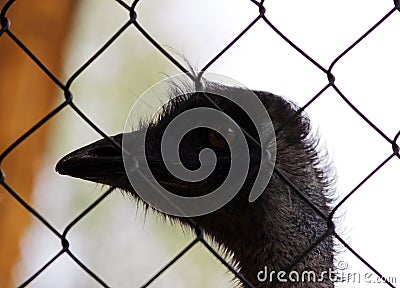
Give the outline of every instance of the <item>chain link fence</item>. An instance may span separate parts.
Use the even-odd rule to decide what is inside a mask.
[[[266,24],[264,29],[270,29],[280,37],[293,49],[326,75],[326,85],[307,103],[301,107],[301,112],[315,102],[328,88],[332,88],[351,109],[359,117],[379,135],[393,151],[385,160],[372,171],[353,189],[347,193],[343,199],[335,205],[330,215],[324,217],[329,228],[323,236],[315,243],[310,243],[309,248],[290,266],[293,267],[299,262],[322,241],[327,237],[331,235],[359,259],[366,266],[376,274],[384,279],[383,275],[374,267],[374,263],[369,263],[335,231],[333,220],[338,209],[367,181],[393,158],[400,157],[397,142],[400,132],[393,137],[387,135],[357,107],[349,99],[336,84],[333,69],[345,56],[366,39],[371,36],[376,28],[400,11],[400,2],[395,0],[392,9],[377,22],[372,24],[370,28],[341,53],[335,57],[328,67],[324,67],[305,51],[298,46],[270,21],[266,1],[247,0],[249,5],[254,5],[255,9],[254,18],[249,20],[248,26],[239,33],[200,70],[205,71],[212,65],[258,23]],[[121,0],[114,0],[122,8],[129,12],[129,17],[126,22],[89,60],[82,64],[76,72],[69,76],[65,83],[55,76],[51,70],[45,66],[25,42],[13,33],[13,27],[8,17],[8,11],[18,2],[23,5],[21,0],[10,0],[2,8],[0,16],[1,25],[0,36],[12,41],[23,50],[48,77],[48,81],[52,81],[64,95],[65,101],[55,108],[37,123],[32,123],[32,127],[16,140],[0,154],[0,164],[7,158],[10,153],[39,129],[64,109],[70,108],[85,122],[102,137],[107,138],[110,137],[91,121],[74,101],[71,86],[77,78],[101,56],[128,28],[133,27],[144,37],[167,59],[183,72],[188,72],[184,65],[165,49],[161,43],[151,36],[152,32],[141,26],[138,7],[139,0],[134,1],[131,6]],[[20,284],[20,287],[26,287],[47,268],[62,255],[67,255],[75,262],[101,286],[106,287],[111,286],[88,267],[71,251],[70,246],[74,244],[69,242],[68,237],[70,230],[85,217],[95,209],[98,204],[106,199],[115,188],[111,187],[77,217],[71,221],[63,231],[58,231],[40,212],[35,210],[6,180],[7,171],[0,170],[0,183],[12,197],[43,224],[52,233],[60,239],[61,246],[59,252],[30,277]],[[147,287],[163,273],[176,263],[182,256],[196,245],[200,245],[209,251],[246,287],[254,287],[252,283],[243,278],[210,244],[205,238],[202,229],[197,229],[197,236],[188,246],[182,247],[182,251],[172,259],[160,270],[154,272],[154,276],[141,287]],[[286,178],[285,179],[294,192],[303,197],[312,205],[299,189]],[[396,287],[389,280],[383,280],[390,287]],[[279,176],[284,177],[279,171],[275,171]],[[13,82],[8,85],[15,85]]]

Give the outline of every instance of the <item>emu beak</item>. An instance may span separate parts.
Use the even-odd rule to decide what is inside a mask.
[[[107,139],[103,139],[78,149],[64,156],[56,165],[55,170],[60,174],[91,181],[103,184],[112,185],[125,174],[123,159],[122,154],[122,150],[114,145]],[[122,134],[117,135],[110,137],[122,146]]]

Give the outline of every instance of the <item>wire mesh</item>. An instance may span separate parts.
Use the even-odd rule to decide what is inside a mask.
[[[353,195],[358,191],[361,186],[392,159],[400,156],[397,142],[400,132],[393,138],[387,135],[359,109],[354,105],[336,83],[333,68],[339,63],[341,59],[372,34],[375,29],[399,11],[400,7],[399,1],[395,1],[393,6],[379,21],[375,23],[363,34],[333,60],[327,68],[319,63],[287,37],[269,19],[265,1],[250,0],[248,5],[255,5],[258,9],[253,18],[249,20],[249,24],[206,64],[200,70],[205,71],[212,65],[258,23],[264,23],[266,28],[272,30],[296,51],[326,75],[327,79],[326,85],[307,103],[300,108],[299,113],[311,105],[329,88],[333,88],[348,106],[390,146],[393,152],[377,167],[372,171],[334,207],[330,215],[325,215],[282,173],[277,168],[274,172],[286,182],[292,189],[297,194],[322,216],[327,225],[328,229],[315,243],[311,243],[309,248],[296,258],[296,261],[287,268],[287,272],[303,259],[322,241],[331,234],[366,266],[383,279],[388,287],[396,287],[388,279],[384,279],[383,275],[370,263],[352,247],[336,232],[333,220],[338,209]],[[0,165],[9,154],[51,119],[68,107],[72,108],[75,113],[94,130],[103,137],[117,145],[102,129],[92,122],[76,104],[71,90],[71,86],[77,78],[101,56],[128,28],[133,27],[144,37],[167,59],[183,72],[188,72],[185,66],[166,50],[142,25],[138,19],[139,10],[137,9],[139,0],[134,1],[131,6],[121,0],[114,0],[124,9],[129,12],[129,17],[124,25],[95,53],[74,73],[70,75],[65,83],[55,76],[51,70],[45,66],[25,42],[13,33],[13,27],[8,17],[8,10],[19,0],[10,0],[2,8],[0,16],[1,27],[0,36],[7,38],[15,43],[48,77],[48,81],[52,81],[64,95],[65,100],[50,112],[18,138],[0,154]],[[22,283],[18,287],[26,287],[47,268],[51,265],[62,255],[67,255],[100,285],[104,287],[110,287],[103,279],[84,264],[71,250],[68,238],[70,230],[79,222],[96,208],[98,204],[107,198],[115,188],[111,187],[78,216],[70,222],[63,231],[59,231],[38,211],[33,208],[13,187],[8,184],[6,179],[7,171],[0,170],[0,183],[12,197],[43,224],[52,233],[60,239],[61,246],[58,253],[37,271]],[[160,270],[155,272],[153,277],[149,279],[142,287],[147,287],[163,273],[176,263],[184,254],[197,245],[201,245],[208,250],[246,287],[255,287],[239,273],[204,239],[204,232],[200,229],[196,230],[197,237],[179,253],[176,257],[172,259]],[[279,127],[275,133],[279,133]]]

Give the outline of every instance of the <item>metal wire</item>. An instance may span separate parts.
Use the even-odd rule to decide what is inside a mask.
[[[37,271],[22,283],[19,287],[27,286],[62,255],[67,255],[100,285],[104,287],[110,287],[101,277],[88,268],[80,259],[71,252],[69,242],[67,238],[69,230],[95,209],[97,205],[105,199],[115,189],[111,187],[79,215],[68,224],[64,231],[60,232],[25,200],[8,184],[6,179],[7,171],[1,170],[1,162],[15,149],[42,126],[62,110],[69,106],[93,129],[102,136],[120,148],[118,144],[90,120],[75,104],[70,88],[73,82],[109,48],[111,44],[121,36],[129,27],[133,27],[144,37],[167,59],[183,72],[187,72],[186,68],[163,48],[161,44],[151,36],[137,20],[138,11],[136,10],[139,0],[134,1],[131,6],[120,0],[115,0],[121,8],[127,10],[129,17],[124,25],[95,53],[74,73],[68,79],[65,84],[55,76],[53,72],[34,54],[26,44],[13,33],[12,26],[7,16],[9,9],[19,0],[10,0],[3,5],[0,15],[0,37],[7,37],[22,49],[48,77],[49,81],[54,82],[65,95],[65,101],[55,108],[18,138],[0,154],[0,183],[12,197],[43,224],[52,233],[60,239],[60,251]],[[324,215],[307,197],[304,193],[276,168],[274,172],[286,182],[291,189],[321,216],[321,221],[325,221],[327,229],[323,235],[314,243],[310,243],[309,248],[295,258],[296,260],[287,267],[288,271],[303,259],[321,242],[329,236],[333,236],[358,258],[364,264],[385,281],[388,287],[396,287],[385,279],[379,271],[336,233],[333,218],[336,212],[358,189],[395,156],[399,157],[399,148],[396,142],[400,132],[392,139],[387,135],[354,105],[344,94],[335,83],[335,77],[332,73],[332,69],[342,58],[367,37],[380,25],[400,9],[399,1],[395,0],[393,8],[333,60],[326,69],[287,37],[269,20],[263,0],[259,1],[251,0],[242,0],[248,1],[250,5],[258,6],[258,13],[240,33],[235,37],[202,68],[204,72],[213,64],[257,23],[263,23],[288,43],[291,47],[319,69],[326,74],[328,82],[324,88],[299,110],[297,115],[302,112],[324,93],[328,88],[332,87],[344,101],[366,124],[370,126],[387,142],[391,145],[393,152],[376,168],[370,173],[334,207],[330,215]],[[201,244],[207,249],[247,287],[255,287],[237,271],[204,239],[204,234],[201,229],[197,229],[197,237],[159,271],[155,271],[154,275],[141,287],[147,287],[164,272],[172,266],[187,252],[195,246]],[[280,132],[287,123],[281,127],[277,127],[276,134]]]

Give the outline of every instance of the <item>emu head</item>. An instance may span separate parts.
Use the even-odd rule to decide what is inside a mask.
[[[273,126],[265,128],[260,135],[249,115],[229,99],[219,96],[219,92],[239,94],[245,90],[210,83],[216,93],[189,93],[171,100],[163,109],[161,114],[155,121],[141,125],[140,129],[129,133],[119,134],[110,138],[119,145],[107,139],[103,139],[76,150],[65,156],[57,163],[56,170],[62,174],[119,188],[133,196],[137,201],[142,201],[129,179],[124,166],[122,149],[123,138],[127,139],[132,145],[145,134],[145,158],[137,157],[138,167],[145,161],[157,182],[168,191],[177,195],[191,197],[206,195],[221,185],[228,174],[231,164],[231,151],[238,139],[237,130],[227,125],[222,125],[215,129],[200,127],[192,130],[183,136],[179,144],[179,163],[171,163],[193,171],[200,168],[202,164],[199,158],[201,151],[206,148],[211,149],[216,157],[216,164],[211,174],[203,180],[189,183],[176,177],[169,172],[163,160],[160,147],[164,131],[175,117],[191,109],[201,107],[216,109],[215,104],[243,130],[250,157],[246,178],[239,192],[224,206],[209,214],[193,217],[195,223],[207,233],[218,244],[234,255],[233,259],[246,277],[255,283],[257,272],[266,265],[271,269],[283,269],[291,263],[327,230],[327,226],[323,219],[296,195],[282,179],[274,174],[260,197],[255,202],[249,202],[249,193],[258,174],[266,172],[260,170],[261,151],[260,143],[265,143],[268,150],[276,147],[276,167],[298,187],[325,214],[329,214],[329,196],[330,182],[327,176],[328,168],[322,167],[316,148],[317,140],[311,136],[308,118],[303,113],[299,113],[297,107],[283,98],[267,92],[253,91],[270,115]],[[319,245],[301,265],[317,271],[331,268],[333,264],[333,246],[331,236]],[[192,222],[184,217],[169,216],[186,226],[192,226]],[[276,142],[271,142],[274,127],[280,129],[276,136]],[[333,287],[328,281],[326,286],[306,286],[309,287]]]
[[[111,137],[112,141],[108,139],[103,139],[81,148],[65,156],[58,162],[56,169],[59,173],[119,188],[131,194],[141,201],[138,196],[137,185],[132,185],[132,179],[128,179],[127,170],[124,166],[122,147],[129,145],[129,152],[138,164],[139,170],[142,163],[146,163],[155,179],[163,188],[176,195],[187,197],[194,197],[206,195],[214,191],[221,186],[227,177],[232,165],[232,153],[243,138],[249,156],[248,161],[239,164],[241,169],[248,172],[237,196],[217,213],[229,213],[229,223],[232,223],[234,216],[241,220],[249,201],[249,194],[260,168],[261,150],[261,143],[267,143],[266,147],[275,153],[275,147],[273,126],[264,125],[264,130],[258,133],[254,120],[250,118],[246,111],[231,100],[220,95],[225,93],[247,96],[244,89],[213,84],[212,89],[216,93],[186,93],[175,98],[162,107],[162,112],[150,123],[143,122],[138,130],[132,132],[119,134]],[[163,158],[161,147],[162,138],[167,128],[176,117],[195,108],[206,108],[220,111],[231,119],[231,122],[222,121],[213,125],[215,129],[209,128],[202,124],[203,118],[197,124],[197,128],[189,130],[179,142],[178,147],[179,160],[173,163],[165,163],[168,159]],[[174,176],[168,169],[166,164],[180,166],[193,172],[204,166],[214,166],[211,174],[199,181],[187,181]],[[255,92],[259,105],[249,105],[253,109],[266,110],[265,106],[269,106],[280,99],[276,96],[263,92]],[[200,156],[205,149],[212,150],[215,156],[215,164],[205,161]],[[145,158],[141,156],[135,148],[142,144],[141,139],[144,139]],[[256,111],[252,114],[260,118],[267,114]],[[262,171],[263,177],[267,178],[267,171]],[[222,225],[224,217],[218,221]],[[208,226],[206,232],[211,232]],[[184,222],[183,218],[179,219]]]

